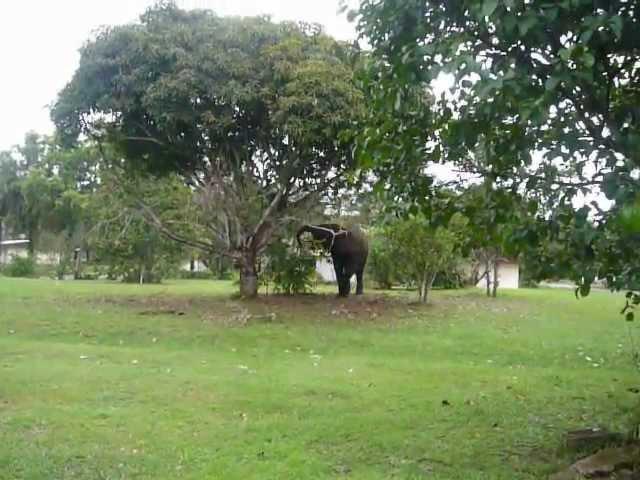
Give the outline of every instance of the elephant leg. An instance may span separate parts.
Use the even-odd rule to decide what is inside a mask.
[[[350,271],[345,271],[344,276],[343,274],[344,285],[343,292],[343,296],[347,297],[350,293],[351,287],[351,279],[353,275],[354,274]]]
[[[338,285],[339,296],[345,296],[349,294],[347,292],[345,295],[344,280],[345,275],[344,270],[344,262],[340,257],[334,256],[332,258],[337,281]]]
[[[364,273],[363,269],[361,269],[356,272],[357,285],[356,288],[356,295],[362,295],[364,291],[363,273]]]

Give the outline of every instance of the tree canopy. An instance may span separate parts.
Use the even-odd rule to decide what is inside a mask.
[[[292,211],[324,193],[329,187],[342,181],[354,164],[348,130],[360,113],[362,96],[353,79],[353,49],[326,36],[318,26],[287,23],[275,24],[268,17],[224,18],[203,10],[183,11],[171,3],[160,3],[146,12],[137,24],[105,28],[82,48],[80,66],[56,102],[52,115],[62,139],[72,141],[82,134],[113,145],[122,160],[122,166],[132,172],[147,172],[157,175],[176,174],[201,193],[202,213],[200,220],[209,229],[209,238],[191,239],[173,231],[173,238],[205,250],[222,252],[236,260],[248,282],[247,295],[255,295],[256,258]]]
[[[373,47],[368,66],[368,84],[381,113],[370,112],[375,127],[398,111],[405,113],[391,136],[379,128],[368,128],[359,140],[359,147],[387,177],[391,188],[405,185],[413,200],[429,203],[433,178],[426,167],[435,163],[448,163],[467,174],[467,178],[490,182],[492,190],[509,190],[537,203],[537,221],[523,224],[522,245],[533,256],[560,250],[566,252],[545,265],[545,273],[565,273],[582,285],[584,294],[596,276],[610,280],[613,286],[629,285],[638,257],[622,244],[632,245],[640,230],[638,206],[640,155],[640,112],[638,105],[640,88],[639,35],[640,10],[634,1],[551,0],[458,0],[446,2],[423,0],[363,0],[357,13],[359,31]],[[432,91],[447,78],[448,74],[454,84],[435,97],[428,108],[415,101],[417,91]],[[378,152],[393,149],[409,153],[395,169],[388,155],[380,156]]]

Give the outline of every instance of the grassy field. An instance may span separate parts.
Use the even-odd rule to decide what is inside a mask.
[[[435,292],[431,307],[415,306],[403,293],[385,297],[380,291],[342,301],[328,294],[292,298],[270,297],[247,303],[232,300],[230,283],[184,281],[144,287],[97,282],[0,279],[0,479],[388,479],[541,479],[569,461],[571,455],[558,449],[565,430],[601,424],[623,429],[637,408],[640,396],[628,390],[640,386],[640,373],[631,366],[628,327],[618,314],[622,297],[600,292],[578,302],[568,290],[522,290],[504,293],[496,300],[485,299],[476,291]]]

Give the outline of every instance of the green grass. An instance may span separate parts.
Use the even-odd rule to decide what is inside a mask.
[[[401,292],[388,297],[376,292],[342,302],[328,294],[293,298],[271,297],[245,303],[231,299],[231,283],[204,281],[179,281],[153,287],[100,282],[0,279],[0,479],[387,479],[541,479],[572,459],[559,448],[565,430],[601,424],[623,429],[638,406],[638,396],[627,390],[640,385],[639,373],[631,364],[627,326],[618,313],[622,297],[597,292],[578,302],[568,290],[522,290],[503,293],[496,301],[483,298],[480,291],[435,292],[431,307],[416,306]]]

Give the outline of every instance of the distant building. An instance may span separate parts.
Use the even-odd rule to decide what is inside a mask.
[[[14,257],[27,257],[29,254],[29,247],[30,241],[27,239],[0,240],[0,265],[5,265],[11,262]],[[35,259],[38,264],[47,265],[54,265],[60,261],[60,254],[53,252],[35,252]]]
[[[519,288],[519,263],[515,260],[505,258],[501,258],[498,262],[498,289],[515,289]],[[480,288],[486,288],[486,278],[481,277],[476,286]],[[493,271],[489,271],[489,276],[491,287],[493,287],[494,282],[493,275]]]
[[[209,271],[209,269],[202,260],[192,259],[193,260],[186,261],[181,264],[181,271],[188,271],[200,273]]]
[[[27,257],[29,248],[29,240],[25,239],[18,239],[16,240],[4,240],[0,242],[0,264],[6,264],[10,262],[15,257]]]

